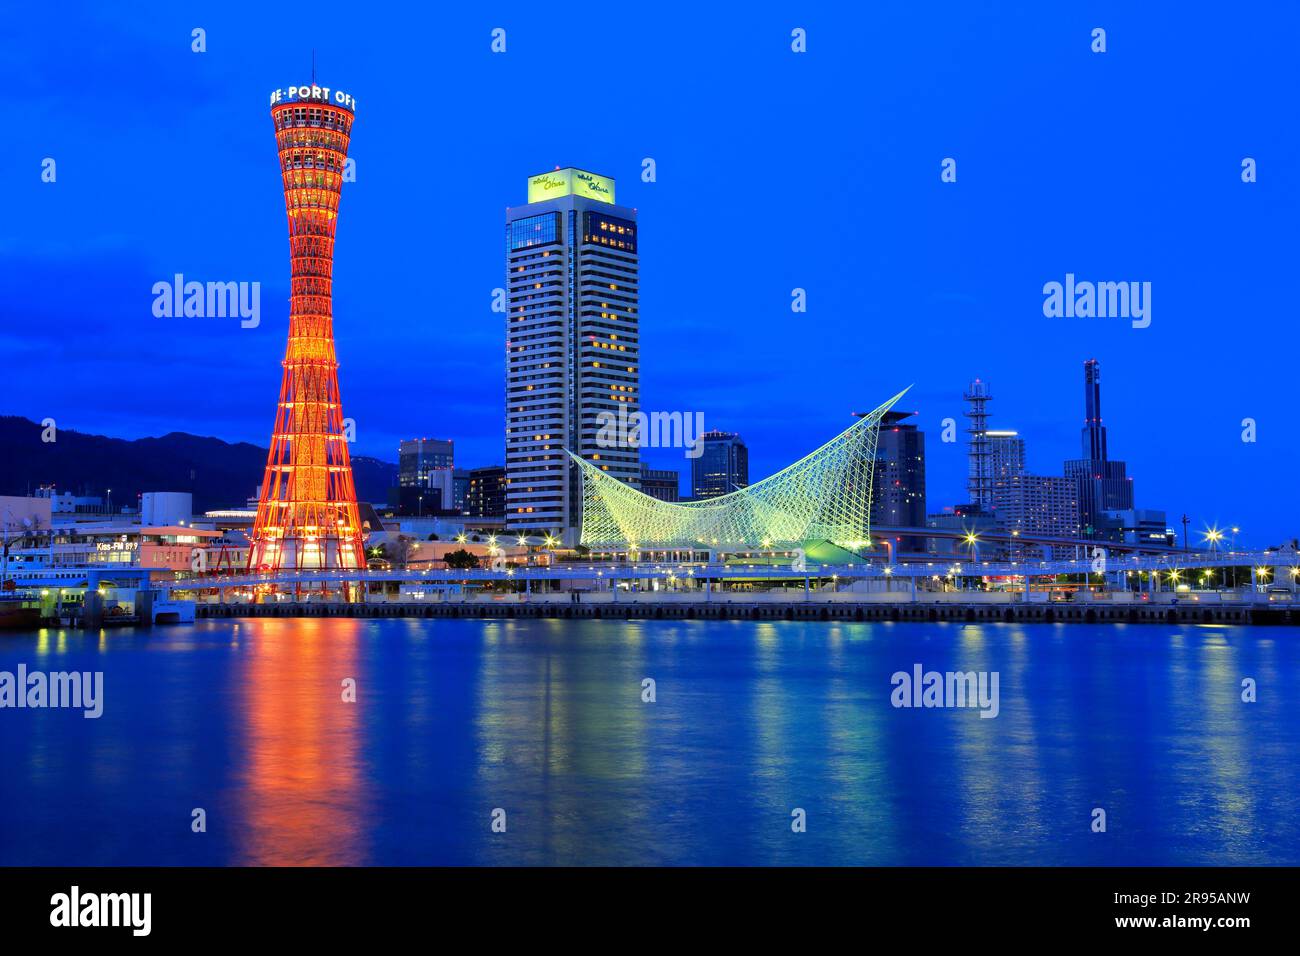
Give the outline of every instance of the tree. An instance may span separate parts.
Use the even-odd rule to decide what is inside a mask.
[[[477,556],[463,548],[446,553],[445,560],[448,568],[454,570],[470,570],[479,568],[479,560]]]
[[[400,570],[405,570],[415,549],[415,539],[408,535],[398,534],[394,540],[387,542],[383,545],[385,555],[393,566]]]
[[[39,516],[34,515],[24,518],[20,521],[14,518],[11,510],[7,509],[3,520],[2,549],[0,553],[0,580],[7,589],[13,590],[13,583],[8,580],[8,572],[11,547],[16,546],[22,548],[39,544],[39,534],[41,522]],[[51,549],[53,544],[51,525]]]

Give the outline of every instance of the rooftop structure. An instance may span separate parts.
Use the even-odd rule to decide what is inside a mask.
[[[680,546],[750,546],[783,547],[823,541],[861,548],[869,536],[872,484],[878,430],[883,416],[904,393],[899,393],[817,450],[774,475],[748,487],[705,501],[674,503],[657,500],[620,481],[576,455],[570,454],[581,470],[583,501],[581,543],[587,546],[638,549]]]

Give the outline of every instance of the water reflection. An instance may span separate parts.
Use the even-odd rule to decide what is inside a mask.
[[[366,863],[366,801],[359,755],[359,706],[342,701],[342,682],[346,677],[359,681],[358,695],[370,692],[358,669],[360,623],[355,620],[307,620],[264,620],[241,640],[237,706],[242,716],[245,754],[238,782],[239,826],[235,829],[235,863],[258,865],[337,865]]]
[[[4,713],[0,747],[0,864],[925,864],[1242,864],[1300,863],[1300,732],[1289,690],[1300,677],[1300,629],[784,622],[263,620],[102,634],[47,630],[0,642],[0,668],[105,669],[107,705],[102,721],[49,712]],[[993,720],[969,709],[892,708],[890,676],[919,663],[926,670],[1000,673],[1000,714]],[[188,812],[197,805],[209,810],[208,833],[190,834]],[[1093,807],[1107,809],[1109,831],[1102,840],[1088,828]],[[1256,679],[1258,702],[1241,702],[1242,678]],[[357,680],[357,703],[341,700],[343,679]],[[495,808],[506,812],[507,834],[491,832]],[[791,810],[807,813],[807,831],[791,831]],[[646,678],[654,680],[655,702],[642,700]]]

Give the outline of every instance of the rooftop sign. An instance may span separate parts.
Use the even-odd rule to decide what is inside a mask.
[[[614,204],[614,179],[571,167],[531,176],[528,183],[528,202],[532,203],[572,195]]]
[[[270,103],[272,107],[288,103],[301,102],[328,104],[355,112],[355,100],[351,95],[341,90],[310,84],[311,85],[293,86],[275,90],[270,95]]]

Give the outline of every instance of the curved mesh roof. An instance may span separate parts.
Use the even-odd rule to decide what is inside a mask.
[[[581,543],[586,546],[651,548],[738,545],[777,547],[824,541],[846,544],[868,540],[873,474],[879,423],[886,412],[905,394],[905,389],[807,456],[766,479],[723,496],[695,502],[672,503],[655,499],[625,484],[570,451],[582,474],[583,508]]]

